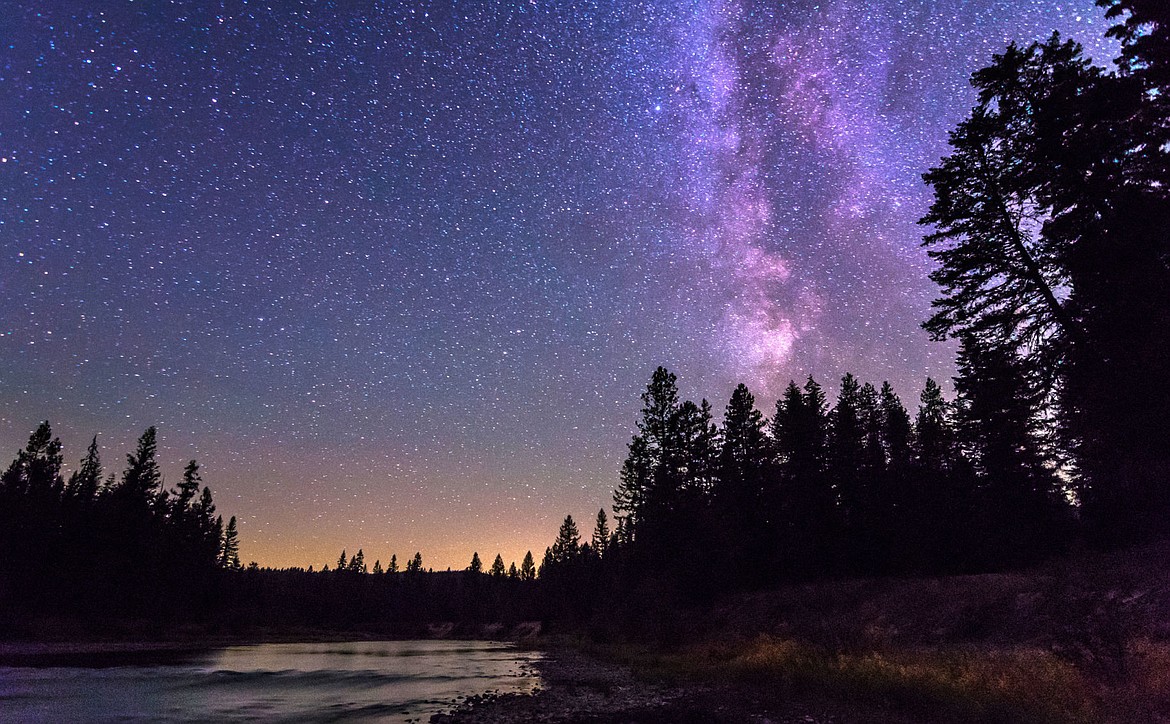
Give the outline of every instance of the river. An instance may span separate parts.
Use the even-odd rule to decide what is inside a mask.
[[[531,665],[540,654],[518,650],[509,644],[478,641],[381,641],[237,646],[184,655],[173,661],[128,664],[113,656],[98,666],[0,667],[0,720],[16,722],[211,722],[234,721],[294,722],[336,721],[387,722],[427,721],[431,714],[452,708],[460,698],[488,692],[529,692],[540,682]]]

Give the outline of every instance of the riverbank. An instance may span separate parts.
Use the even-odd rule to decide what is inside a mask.
[[[1170,544],[1104,554],[1078,555],[1014,573],[895,579],[858,579],[782,586],[769,590],[729,596],[693,609],[659,606],[646,610],[641,628],[616,629],[609,621],[595,622],[569,638],[542,640],[547,657],[537,665],[544,683],[534,696],[480,696],[434,721],[473,724],[536,722],[836,722],[1170,722]]]
[[[518,724],[536,722],[547,724],[630,724],[668,722],[680,724],[737,724],[753,722],[780,724],[850,723],[855,724],[909,724],[916,721],[879,702],[862,706],[741,681],[737,682],[710,677],[647,676],[646,660],[634,667],[614,660],[615,649],[605,654],[557,644],[546,651],[544,657],[533,664],[543,683],[532,695],[491,693],[469,698],[453,711],[432,716],[431,724]]]

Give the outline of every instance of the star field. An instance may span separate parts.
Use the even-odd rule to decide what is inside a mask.
[[[736,382],[747,382],[765,413],[788,380],[812,374],[831,389],[846,370],[875,383],[888,378],[911,408],[926,376],[950,377],[952,348],[929,341],[920,327],[934,293],[916,224],[930,197],[919,176],[945,152],[946,133],[974,104],[966,77],[1012,40],[1030,42],[1058,30],[1079,40],[1100,63],[1113,57],[1093,1],[978,0],[626,3],[110,2],[74,4],[16,1],[0,17],[0,451],[10,459],[40,419],[50,418],[73,464],[97,432],[107,473],[118,471],[141,429],[158,424],[164,470],[173,483],[187,458],[198,458],[222,513],[240,516],[242,557],[275,566],[321,564],[360,546],[370,561],[422,552],[428,567],[464,567],[472,552],[514,560],[547,544],[565,513],[586,518],[608,502],[648,377],[659,363],[677,372],[686,396],[709,397],[720,411]]]

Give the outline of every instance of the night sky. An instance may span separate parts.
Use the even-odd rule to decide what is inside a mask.
[[[650,373],[660,363],[678,374],[684,397],[708,397],[720,414],[736,382],[747,382],[766,415],[787,380],[813,374],[832,392],[846,370],[873,382],[889,379],[912,411],[925,376],[951,377],[953,348],[930,340],[919,327],[935,293],[917,225],[931,197],[919,176],[946,152],[946,134],[975,103],[966,78],[1009,42],[1046,38],[1055,28],[1080,40],[1100,63],[1111,57],[1101,13],[1087,0],[831,0],[786,2],[440,2],[415,6],[358,2],[16,2],[0,10],[0,452],[6,465],[41,419],[50,419],[73,467],[97,432],[107,472],[120,472],[140,431],[157,424],[166,484],[177,483],[184,461],[197,457],[222,513],[240,518],[242,558],[271,566],[332,564],[343,547],[385,561],[422,551],[426,566],[465,568],[472,552],[518,561],[529,548],[539,558],[566,512],[586,521],[608,504]]]

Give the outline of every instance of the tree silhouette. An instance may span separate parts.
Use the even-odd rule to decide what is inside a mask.
[[[525,581],[532,581],[536,579],[537,572],[531,550],[526,552],[522,562],[520,572],[521,579]]]
[[[557,537],[550,549],[551,561],[557,564],[566,564],[576,559],[580,552],[580,536],[576,525],[571,515],[567,515],[559,529]]]
[[[363,550],[359,548],[359,550],[351,559],[348,565],[348,570],[353,573],[367,573],[367,567],[364,561],[364,554]]]
[[[473,552],[473,556],[467,569],[466,570],[470,573],[477,574],[482,572],[482,563],[477,552]]]
[[[599,509],[597,516],[595,525],[592,536],[592,548],[598,557],[604,557],[606,551],[608,547],[611,535],[609,530],[607,517],[604,509]]]
[[[102,471],[96,434],[92,440],[85,456],[81,461],[78,469],[72,474],[66,487],[69,495],[76,500],[84,502],[92,502],[96,497],[102,480]]]
[[[819,384],[810,376],[802,389],[791,381],[778,403],[771,427],[784,493],[780,542],[784,557],[783,568],[797,577],[806,577],[834,567],[833,542],[839,538],[835,494],[828,477],[828,447],[829,425],[825,395]]]
[[[643,409],[637,433],[629,445],[629,454],[622,468],[620,485],[614,496],[614,514],[626,519],[633,535],[638,526],[663,527],[663,522],[654,517],[668,514],[669,504],[680,484],[676,468],[672,469],[671,463],[676,463],[679,458],[675,428],[679,406],[676,376],[662,367],[657,367],[642,397]]]
[[[1057,37],[1022,49],[1014,45],[973,76],[980,104],[952,135],[952,154],[924,177],[935,189],[935,202],[924,221],[937,227],[925,241],[940,265],[933,277],[945,290],[927,327],[936,336],[968,336],[984,347],[1004,347],[1018,355],[1024,371],[1043,386],[1045,409],[1055,403],[1066,447],[1074,454],[1083,514],[1101,540],[1150,537],[1170,532],[1170,487],[1163,482],[1170,465],[1170,433],[1160,421],[1170,396],[1163,384],[1137,393],[1116,380],[1161,379],[1170,373],[1170,298],[1164,291],[1170,284],[1170,163],[1170,106],[1167,102],[1167,18],[1157,2],[1101,0],[1112,18],[1122,21],[1109,32],[1123,42],[1118,75],[1109,75],[1082,57],[1080,47]]]
[[[173,506],[176,511],[185,511],[194,500],[199,491],[202,484],[202,480],[199,470],[199,466],[195,460],[190,460],[184,470],[182,478],[173,496]]]
[[[150,426],[139,439],[135,453],[127,455],[127,465],[119,485],[113,492],[114,496],[125,505],[144,510],[153,506],[158,495],[161,481],[161,475],[156,458],[157,447],[155,427]]]
[[[237,525],[235,516],[231,516],[227,525],[224,531],[220,560],[220,565],[225,568],[236,570],[240,569],[241,565],[238,553],[239,548],[238,539]]]
[[[1062,512],[1057,479],[1045,465],[1041,454],[1035,413],[1040,395],[1037,384],[1027,378],[1022,365],[1011,351],[1001,347],[988,347],[967,336],[961,346],[959,358],[960,375],[955,381],[958,398],[959,421],[963,442],[980,480],[979,509],[982,515],[981,532],[985,539],[988,557],[998,562],[1035,559],[1052,550],[1061,543],[1060,517]]]
[[[505,576],[506,570],[504,562],[501,555],[497,554],[490,569],[490,575],[496,578],[501,578]]]
[[[731,506],[740,515],[751,515],[757,510],[760,502],[760,490],[768,455],[763,431],[765,423],[762,414],[755,408],[754,397],[745,385],[741,384],[734,389],[725,411],[722,432],[722,446],[720,456],[720,495],[731,500]]]
[[[865,424],[863,420],[861,385],[852,374],[847,373],[842,379],[840,389],[831,417],[830,457],[830,471],[847,531],[852,535],[858,534],[867,492],[865,488],[867,483],[862,473],[865,443]]]
[[[413,558],[407,563],[406,572],[409,573],[421,573],[423,569],[423,560],[420,552],[416,552]]]

